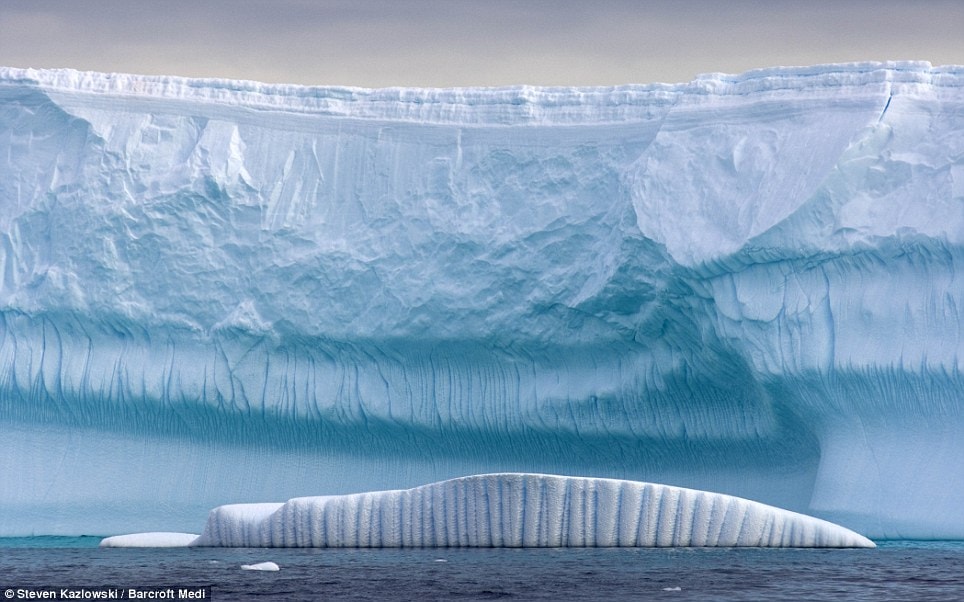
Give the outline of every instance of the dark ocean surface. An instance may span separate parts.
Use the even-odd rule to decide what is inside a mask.
[[[129,589],[158,592],[153,599],[178,599],[179,589],[195,593],[208,586],[203,594],[214,600],[655,600],[964,600],[964,542],[879,542],[877,550],[737,549],[424,549],[327,550],[190,548],[162,549],[96,549],[99,538],[42,538],[0,539],[0,588],[5,599],[27,599],[31,592],[70,590],[93,600],[96,593],[129,598]],[[241,566],[268,561],[280,566],[277,572],[242,570]]]

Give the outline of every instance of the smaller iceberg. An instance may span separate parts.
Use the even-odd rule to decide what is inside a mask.
[[[233,547],[316,547],[320,548],[437,547],[834,547],[841,548],[876,547],[870,540],[844,527],[816,518],[732,496],[665,485],[613,479],[507,473],[463,477],[409,489],[333,496],[295,498],[283,504],[233,504],[212,509],[202,535],[183,545]],[[136,534],[108,539],[138,542]]]

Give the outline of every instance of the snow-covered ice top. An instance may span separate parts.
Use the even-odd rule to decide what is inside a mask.
[[[239,547],[657,547],[875,547],[871,541],[847,529],[828,522],[732,496],[663,485],[620,480],[529,474],[492,474],[459,478],[404,490],[292,499],[284,504],[235,504],[212,509],[202,535],[188,545]],[[125,542],[137,542],[139,535],[122,536]],[[150,539],[145,537],[145,547],[150,547]]]
[[[371,89],[353,87],[270,84],[244,80],[206,79],[76,71],[69,69],[39,70],[0,67],[0,78],[8,82],[39,86],[49,93],[92,94],[132,100],[152,98],[251,108],[261,110],[366,119],[461,125],[572,125],[630,121],[659,114],[665,105],[677,103],[684,95],[690,103],[717,105],[723,97],[816,98],[857,88],[897,85],[906,92],[916,87],[960,87],[961,66],[933,66],[925,61],[897,61],[757,69],[740,74],[708,73],[686,83],[582,87],[513,86],[500,88],[393,88]]]

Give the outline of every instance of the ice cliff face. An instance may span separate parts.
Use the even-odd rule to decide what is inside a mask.
[[[964,242],[964,69],[916,63],[842,65],[705,76],[688,84],[565,89],[374,90],[272,86],[242,82],[0,68],[0,533],[113,533],[148,528],[193,528],[212,505],[404,487],[476,472],[526,471],[628,478],[721,491],[829,518],[873,536],[964,537],[964,380],[961,375]]]

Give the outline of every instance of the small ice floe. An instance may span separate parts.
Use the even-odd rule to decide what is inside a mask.
[[[100,543],[100,547],[124,547],[147,548],[182,547],[190,546],[198,538],[197,534],[171,532],[150,532],[106,537]]]
[[[248,565],[242,565],[241,570],[258,571],[268,571],[270,572],[279,571],[280,569],[279,565],[270,561],[266,561],[268,562],[264,562]]]
[[[681,591],[682,588],[679,586],[675,586],[677,587],[666,587],[662,588],[663,591],[672,592]]]

